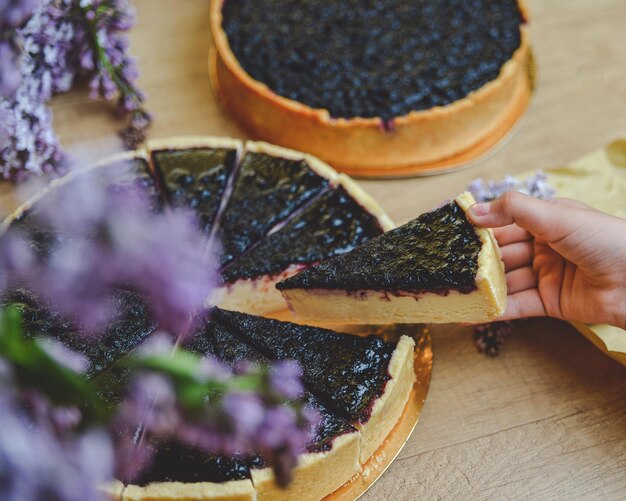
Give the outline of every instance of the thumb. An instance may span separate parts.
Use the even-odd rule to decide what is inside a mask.
[[[580,213],[588,210],[563,204],[559,204],[543,200],[517,192],[508,192],[499,198],[491,202],[473,204],[468,211],[469,218],[476,226],[492,228],[506,226],[514,223],[526,230],[534,236],[539,237],[549,242],[553,242],[563,238],[568,235],[580,225]]]

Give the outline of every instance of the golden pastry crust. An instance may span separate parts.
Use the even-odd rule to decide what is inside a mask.
[[[361,464],[365,464],[381,445],[399,420],[403,412],[412,390],[415,378],[414,367],[414,355],[415,343],[413,339],[403,335],[394,351],[388,367],[388,372],[391,378],[387,383],[383,395],[375,401],[369,421],[358,427],[361,433],[361,451],[360,460]]]
[[[369,212],[376,217],[381,227],[385,232],[395,228],[395,225],[388,215],[374,199],[370,194],[365,191],[362,187],[351,178],[344,174],[340,174],[339,179],[339,184],[364,208]]]
[[[142,486],[131,485],[125,486],[117,480],[101,488],[112,501],[250,501],[258,499],[318,499],[334,491],[361,471],[361,467],[381,445],[400,417],[408,399],[413,385],[413,340],[403,335],[394,353],[388,369],[391,377],[383,394],[374,405],[370,419],[355,432],[339,436],[334,441],[332,450],[325,453],[302,454],[295,472],[296,478],[288,490],[279,490],[270,469],[252,470],[252,480],[240,480],[221,483],[202,482],[198,483],[160,482]],[[114,155],[84,169],[74,171],[52,182],[21,206],[0,224],[0,233],[53,189],[60,187],[84,173],[112,165],[119,161],[140,158],[148,162],[150,152],[159,149],[181,149],[197,147],[234,148],[241,153],[248,151],[297,160],[304,159],[315,172],[331,181],[331,185],[344,187],[355,200],[376,217],[385,231],[395,227],[388,216],[372,197],[347,176],[339,174],[323,162],[310,155],[261,142],[242,142],[235,139],[205,136],[201,137],[177,137],[149,141],[146,149]],[[276,282],[297,272],[299,267],[291,266],[282,275],[271,278],[264,286],[244,280],[217,290],[213,304],[251,313],[265,313],[283,309],[286,304],[274,286]]]
[[[203,482],[195,483],[167,482],[152,483],[142,487],[133,485],[126,486],[122,494],[122,501],[252,501],[256,500],[256,494],[251,480],[236,480],[222,483]]]
[[[182,150],[192,148],[212,148],[217,149],[221,148],[228,149],[233,149],[241,152],[243,148],[243,142],[238,139],[228,137],[208,136],[176,136],[164,138],[155,139],[147,141],[147,149],[149,154],[156,150],[167,150],[171,149],[178,150]]]
[[[293,480],[287,489],[282,489],[276,484],[274,475],[270,467],[251,471],[252,481],[259,501],[287,501],[295,499],[302,501],[315,501],[323,498],[337,489],[347,482],[360,470],[359,459],[361,436],[358,432],[352,432],[335,438],[332,449],[327,452],[304,454],[300,456],[297,467],[293,471]]]
[[[501,316],[504,312],[506,307],[507,289],[505,271],[500,248],[491,229],[479,228],[475,227],[475,230],[479,236],[483,244],[478,257],[478,271],[476,279],[476,285],[487,306],[485,313],[487,320],[493,320]],[[464,192],[455,199],[459,206],[466,212],[476,201],[470,192]]]
[[[295,499],[302,501],[314,501],[325,497],[362,472],[362,467],[381,446],[402,415],[412,391],[414,380],[414,340],[407,336],[402,336],[391,358],[388,368],[390,379],[385,386],[384,393],[375,401],[369,421],[359,426],[357,431],[335,437],[331,451],[326,452],[301,454],[294,472],[294,479],[287,489],[281,489],[276,483],[271,468],[251,469],[251,480],[232,481],[218,484],[208,482],[187,484],[176,482],[162,482],[149,484],[143,487],[131,485],[124,488],[122,501],[197,501],[201,500],[222,501],[240,501],[257,499],[261,501],[284,501]]]
[[[426,165],[463,153],[495,133],[511,114],[517,113],[521,103],[528,101],[531,89],[528,67],[530,54],[528,28],[521,26],[521,43],[511,59],[504,64],[498,77],[467,96],[448,105],[414,112],[395,118],[392,132],[384,130],[380,118],[332,118],[327,110],[311,108],[301,103],[278,95],[262,83],[254,79],[243,69],[230,48],[226,34],[222,28],[222,0],[212,0],[210,25],[216,54],[216,76],[219,83],[219,94],[224,103],[244,128],[260,139],[311,153],[341,170],[348,169],[353,173],[375,169],[382,175],[393,174],[394,169],[422,164]],[[520,0],[519,4],[523,17],[527,18],[526,6]]]

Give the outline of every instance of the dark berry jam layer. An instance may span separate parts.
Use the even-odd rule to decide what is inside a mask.
[[[369,418],[374,401],[383,394],[386,384],[389,379],[388,366],[396,345],[385,341],[374,335],[364,337],[337,333],[333,331],[239,313],[222,310],[215,310],[215,319],[230,329],[235,329],[270,358],[282,360],[289,359],[297,360],[302,366],[304,380],[310,390],[321,398],[328,407],[336,411],[350,422],[354,424],[366,422]]]
[[[249,479],[250,473],[244,458],[227,458],[223,456],[211,454],[173,441],[167,441],[152,444],[155,450],[150,466],[141,473],[140,477],[132,483],[144,485],[154,482],[178,482],[191,483],[206,482],[221,483],[229,481]]]
[[[243,362],[250,361],[265,364],[269,362],[267,358],[233,333],[225,326],[217,322],[206,323],[186,342],[185,347],[198,354],[203,355],[210,354],[226,364],[232,366]],[[331,449],[333,440],[340,435],[354,431],[350,425],[340,418],[334,415],[325,407],[309,392],[305,391],[304,397],[307,405],[317,411],[320,417],[320,421],[312,436],[307,448],[309,452],[327,451]]]
[[[332,289],[352,291],[377,290],[417,292],[435,292],[444,294],[451,290],[470,292],[476,289],[475,279],[478,269],[478,255],[483,245],[474,228],[456,202],[450,202],[444,206],[422,215],[413,221],[373,239],[357,249],[310,268],[278,284],[277,289],[311,288]]]
[[[284,227],[268,236],[250,252],[239,259],[231,266],[225,269],[222,274],[224,281],[231,283],[239,279],[247,279],[279,273],[291,265],[311,265],[349,251],[384,232],[377,219],[350,196],[343,187],[328,191],[298,215],[289,221]]]
[[[89,363],[86,375],[91,377],[105,370],[147,338],[156,328],[148,306],[144,300],[133,292],[122,290],[115,290],[107,305],[110,319],[101,333],[86,333],[60,314],[53,312],[40,302],[36,296],[24,289],[15,289],[4,294],[1,303],[6,306],[11,306],[21,311],[25,335],[48,337],[59,341],[69,348],[85,356]]]
[[[204,232],[208,235],[213,227],[230,176],[233,170],[236,159],[236,151],[231,149],[192,148],[181,150],[160,150],[152,152],[152,162],[165,192],[166,198],[169,204],[175,207],[187,207],[193,209],[198,216],[198,221]]]
[[[263,237],[275,226],[327,188],[329,181],[315,173],[304,160],[297,161],[285,159],[259,153],[247,153],[241,162],[233,190],[220,222],[220,234],[222,245],[222,264],[227,264],[244,252]]]
[[[524,21],[516,0],[344,0],[331,2],[322,0],[226,0],[223,9],[223,26],[234,54],[247,73],[280,95],[315,108],[328,109],[332,117],[381,117],[384,121],[413,111],[446,105],[462,98],[498,77],[501,68],[520,45],[520,26]]]

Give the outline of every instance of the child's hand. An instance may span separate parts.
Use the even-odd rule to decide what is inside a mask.
[[[573,200],[561,199],[546,201],[511,191],[493,202],[476,204],[470,208],[469,215],[476,226],[496,228],[495,235],[501,247],[506,274],[509,297],[503,320],[535,316],[546,316],[589,323],[608,323],[626,330],[626,220],[605,214]]]

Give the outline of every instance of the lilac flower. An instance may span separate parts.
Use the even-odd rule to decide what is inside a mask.
[[[285,368],[275,371],[259,366],[250,365],[249,372],[223,378],[224,367],[220,364],[213,370],[206,369],[213,362],[208,359],[196,359],[190,370],[191,379],[176,380],[149,372],[136,376],[115,420],[115,429],[123,430],[116,442],[118,474],[130,482],[148,465],[158,443],[172,440],[202,451],[230,456],[260,454],[274,467],[282,482],[288,482],[288,473],[295,464],[298,454],[304,450],[310,438],[310,434],[318,419],[317,414],[299,405],[286,405],[269,384],[270,372],[280,373]],[[238,384],[244,381],[247,388],[254,379],[257,387],[243,390]],[[299,374],[299,368],[290,364],[289,377]],[[198,395],[193,401],[181,395]],[[173,365],[180,366],[180,360]]]
[[[21,61],[20,54],[16,47],[10,42],[0,40],[0,97],[9,98],[15,93],[21,82],[21,77],[19,69]]]
[[[110,442],[106,436],[98,432],[89,432],[79,436],[59,437],[52,429],[41,424],[34,424],[15,402],[3,398],[0,402],[0,489],[0,499],[7,501],[41,501],[52,499],[63,501],[104,501],[105,497],[97,487],[112,478],[112,451]]]
[[[264,412],[263,403],[258,395],[248,392],[235,392],[226,395],[223,401],[223,410],[230,419],[230,422],[233,429],[233,435],[236,437],[244,437],[253,436],[264,420]],[[235,450],[239,447],[234,447]]]
[[[53,359],[59,364],[77,373],[85,373],[89,363],[87,358],[83,355],[71,350],[61,343],[51,338],[42,338],[39,342],[39,344],[46,352]]]
[[[482,178],[476,179],[469,183],[467,188],[472,194],[477,201],[482,202],[494,200],[498,198],[508,191],[519,191],[543,199],[550,199],[555,195],[556,191],[547,183],[547,177],[543,171],[539,170],[534,174],[529,176],[521,182],[508,174],[501,182],[490,181],[486,181]]]
[[[477,325],[474,329],[473,336],[474,343],[479,353],[483,353],[488,356],[493,357],[499,355],[501,347],[506,337],[510,335],[512,331],[512,323],[508,321],[501,322],[494,322],[486,324]]]
[[[37,5],[38,0],[0,0],[0,31],[18,27],[24,24],[29,19]]]
[[[121,134],[125,142],[133,147],[144,139],[152,118],[143,108],[144,96],[136,87],[137,71],[135,62],[127,55],[128,45],[127,30],[133,25],[134,11],[128,2],[117,0],[102,1],[68,0],[1,0],[0,5],[0,170],[5,177],[19,182],[32,174],[62,174],[67,160],[52,127],[52,114],[46,103],[55,94],[68,91],[78,77],[89,80],[94,96],[119,100],[118,109],[130,115],[129,125]],[[2,113],[3,109],[12,112],[11,120]]]
[[[122,190],[108,190],[101,186],[112,183],[101,177],[81,176],[68,187],[53,191],[30,217],[59,237],[47,259],[38,259],[26,249],[28,236],[13,228],[0,242],[0,270],[4,270],[4,275],[28,286],[61,312],[74,318],[90,331],[95,331],[108,319],[107,298],[113,287],[131,287],[143,295],[151,305],[151,309],[162,329],[174,336],[184,335],[192,326],[193,313],[204,306],[215,282],[212,262],[204,236],[198,231],[192,215],[181,208],[161,214],[153,214],[144,192],[138,186]],[[20,256],[20,262],[15,263],[15,255]]]
[[[172,384],[166,377],[156,374],[139,374],[132,380],[126,397],[112,423],[112,434],[115,440],[115,475],[124,481],[130,481],[149,464],[154,451],[151,442],[146,438],[154,435],[160,436],[169,434],[179,426],[179,416],[176,397]]]
[[[270,369],[270,388],[278,395],[287,399],[296,399],[301,397],[304,390],[301,379],[301,369],[298,363],[291,361],[279,361]]]

